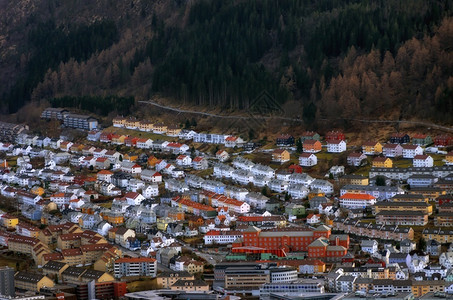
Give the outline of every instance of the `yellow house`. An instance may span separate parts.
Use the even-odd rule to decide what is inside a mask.
[[[116,117],[112,120],[112,122],[114,127],[124,127],[126,122],[126,118],[118,116]]]
[[[19,221],[18,217],[13,216],[8,214],[6,214],[2,216],[2,220],[3,226],[7,228],[8,229],[15,229]]]
[[[166,125],[162,123],[155,123],[153,127],[153,131],[156,133],[166,133],[167,131],[167,127],[168,129],[167,125]]]
[[[272,160],[276,162],[282,163],[286,162],[290,160],[290,154],[287,150],[283,149],[277,149],[273,151],[272,156]]]
[[[365,142],[362,146],[362,152],[366,155],[374,155],[381,154],[383,149],[383,147],[381,143],[372,141],[367,141],[369,142]]]
[[[154,156],[152,155],[148,158],[147,162],[148,166],[152,167],[156,167],[155,166],[160,160]]]
[[[38,292],[44,287],[54,287],[54,282],[48,277],[41,274],[26,272],[17,272],[14,277],[15,283],[15,288],[20,289],[36,292]]]
[[[433,206],[425,202],[395,202],[379,201],[374,205],[373,210],[374,208],[374,213],[377,214],[383,211],[419,211],[426,214],[431,215],[432,215],[433,211]]]
[[[125,123],[125,127],[128,128],[132,129],[139,128],[140,124],[140,121],[135,118],[130,118],[126,119]]]
[[[123,160],[127,160],[128,161],[133,162],[137,161],[138,157],[138,154],[134,153],[126,153],[123,158]]]
[[[452,151],[448,153],[447,152],[445,160],[447,165],[453,165],[453,151]]]
[[[171,125],[167,127],[167,133],[165,133],[169,136],[178,136],[181,131],[181,128],[179,126],[175,125]]]
[[[166,231],[167,227],[169,223],[173,222],[173,219],[166,217],[162,218],[158,218],[156,223],[157,225],[158,230],[165,231]]]
[[[113,136],[112,137],[112,143],[117,144],[124,144],[124,142],[127,137],[128,136],[122,135],[115,135]]]
[[[436,293],[437,292],[444,292],[445,286],[445,281],[443,280],[425,280],[421,281],[413,281],[412,286],[412,292],[414,295],[414,297],[420,297],[430,292]]]
[[[41,196],[45,193],[45,191],[42,187],[36,186],[35,186],[29,191],[33,194]]]
[[[153,130],[153,122],[145,120],[144,121],[140,121],[139,126],[139,130],[142,131],[149,132]]]
[[[390,168],[393,166],[393,163],[391,159],[390,158],[382,157],[375,157],[377,158],[373,159],[372,164],[373,167]]]
[[[111,272],[113,271],[114,263],[117,259],[122,257],[122,251],[115,247],[111,247],[111,248],[105,251],[99,259],[95,262],[93,266],[95,271],[96,270],[106,272]]]
[[[186,271],[190,273],[190,274],[201,273],[204,271],[204,265],[201,261],[191,260],[185,262],[183,267],[185,272]]]
[[[351,184],[354,185],[368,185],[369,181],[368,177],[362,176],[363,175],[348,174],[350,175],[346,175],[340,178],[340,184],[345,185]]]
[[[435,188],[413,188],[407,192],[409,193],[407,194],[420,194],[429,199],[429,201],[433,201],[442,195],[446,195],[447,194],[446,190]]]

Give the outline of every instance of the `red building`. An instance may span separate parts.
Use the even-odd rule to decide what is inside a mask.
[[[349,245],[349,235],[342,235],[340,236],[334,236],[332,239],[332,235],[328,240],[322,237],[317,239],[311,243],[308,247],[308,257],[313,258],[323,259],[332,261],[337,260],[344,257],[347,253]]]
[[[126,146],[133,147],[133,146],[135,147],[137,143],[137,141],[140,139],[137,137],[130,136],[126,138],[124,142]]]
[[[103,132],[102,132],[100,136],[100,142],[110,142],[112,140],[112,136],[114,135],[113,133]]]
[[[341,140],[345,140],[345,136],[343,132],[339,131],[330,131],[326,134],[325,139],[326,141]]]
[[[127,292],[127,283],[120,281],[115,281],[111,282],[98,282],[94,283],[94,291],[95,295],[90,295],[91,297],[95,297],[97,299],[118,299],[124,296]],[[84,300],[92,299],[89,297],[90,292],[89,291],[91,283],[83,283],[77,285],[76,290],[77,299]]]
[[[453,139],[451,136],[445,135],[440,135],[435,137],[434,142],[435,146],[440,147],[446,147],[452,145],[453,145]]]
[[[247,230],[243,231],[243,239],[233,243],[232,252],[241,253],[271,253],[283,257],[288,253],[292,251],[307,251],[310,244],[317,239],[322,237],[326,239],[330,237],[331,229],[323,224],[315,229],[305,228],[285,228],[269,230],[262,230],[251,225]]]
[[[292,164],[288,169],[290,173],[302,173],[303,171],[302,167],[300,165]]]

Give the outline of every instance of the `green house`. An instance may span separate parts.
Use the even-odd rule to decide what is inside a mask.
[[[300,215],[304,215],[306,210],[304,205],[293,203],[289,203],[285,208],[285,213],[288,215],[295,215],[293,216]]]
[[[316,140],[320,141],[321,138],[319,134],[315,132],[311,131],[306,131],[300,138],[300,139],[302,143],[306,140],[311,140],[309,139]]]
[[[432,144],[433,142],[432,138],[428,135],[424,134],[417,134],[412,137],[412,144],[417,145],[424,146]]]

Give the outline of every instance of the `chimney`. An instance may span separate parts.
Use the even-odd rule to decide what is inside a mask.
[[[340,240],[339,236],[336,236],[335,239],[335,246],[339,246],[340,244]]]

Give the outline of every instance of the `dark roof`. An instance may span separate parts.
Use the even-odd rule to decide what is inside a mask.
[[[61,270],[65,265],[66,267],[66,263],[64,263],[56,261],[50,260],[52,261],[49,261],[41,268],[49,270],[57,271]]]
[[[183,271],[179,272],[164,272],[160,273],[157,277],[161,278],[172,277],[189,277],[193,276],[188,272],[186,271]]]
[[[86,269],[82,268],[74,267],[71,266],[62,272],[63,277],[64,276],[73,276],[77,277],[81,276]]]
[[[106,273],[101,271],[88,269],[81,277],[84,278],[93,280],[97,280],[98,279]]]
[[[45,277],[44,275],[40,274],[24,272],[18,272],[17,274],[16,272],[15,279],[17,281],[23,281],[33,283],[37,283]]]
[[[207,286],[208,284],[202,280],[178,280],[172,285],[175,286]]]

